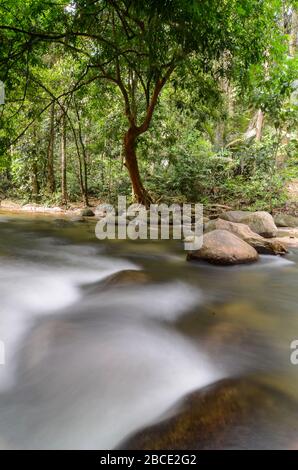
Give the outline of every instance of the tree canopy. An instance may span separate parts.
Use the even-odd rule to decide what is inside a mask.
[[[248,111],[247,118],[253,108],[266,114],[276,128],[277,122],[296,119],[294,107],[290,104],[291,84],[297,72],[297,62],[292,28],[296,6],[294,2],[259,0],[166,0],[162,1],[88,0],[49,2],[38,0],[13,0],[8,3],[0,0],[0,79],[5,83],[7,99],[2,115],[1,139],[3,160],[12,162],[7,150],[12,148],[18,153],[19,145],[35,130],[37,142],[46,138],[50,142],[41,152],[44,156],[36,156],[38,168],[42,159],[49,179],[54,179],[55,151],[54,136],[59,128],[59,139],[64,125],[67,143],[71,140],[75,148],[71,153],[77,153],[79,175],[69,175],[77,178],[86,202],[88,189],[87,175],[96,159],[91,157],[95,147],[105,145],[110,134],[109,113],[113,114],[116,125],[113,136],[114,145],[121,168],[126,166],[136,201],[148,204],[154,197],[153,191],[144,187],[144,178],[151,184],[143,170],[144,162],[151,175],[157,163],[163,169],[165,159],[169,163],[170,158],[163,159],[163,142],[156,146],[153,135],[147,138],[147,131],[158,132],[158,126],[168,125],[172,113],[192,127],[188,131],[206,140],[216,150],[224,149],[226,137],[221,126],[230,117],[230,124],[238,112],[238,133],[242,132],[241,114],[244,107]],[[65,159],[61,185],[67,186],[67,159]],[[180,160],[180,167],[192,170],[193,164]],[[155,155],[150,156],[150,150],[144,148],[145,143],[155,148]],[[46,186],[54,193],[56,188],[53,182]],[[99,129],[99,122],[104,122],[105,131]],[[92,142],[88,143],[88,133],[92,133]],[[238,107],[238,97],[242,97],[242,103]],[[106,134],[96,137],[97,131]]]

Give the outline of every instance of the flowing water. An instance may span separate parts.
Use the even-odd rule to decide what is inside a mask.
[[[257,423],[250,424],[250,438],[229,442],[230,447],[269,447],[294,448],[298,446],[298,432],[295,422],[298,405],[298,367],[290,363],[290,343],[298,337],[297,285],[298,277],[298,251],[293,250],[286,258],[264,257],[258,264],[231,268],[214,267],[198,263],[186,263],[182,245],[176,242],[140,241],[136,242],[120,241],[101,242],[95,239],[93,223],[61,223],[49,218],[32,218],[1,214],[0,220],[0,340],[5,349],[5,363],[0,366],[0,448],[25,449],[99,449],[114,448],[134,433],[176,413],[182,398],[224,379],[245,377],[268,387],[268,400],[279,394],[278,407],[283,410],[281,415],[272,410],[265,416],[266,426],[260,430]],[[89,291],[88,287],[112,274],[126,269],[146,270],[152,282]],[[230,434],[242,434],[236,423]],[[256,397],[253,408],[263,407]]]

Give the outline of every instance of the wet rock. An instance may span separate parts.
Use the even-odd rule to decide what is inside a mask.
[[[84,288],[90,294],[94,294],[102,292],[112,288],[126,287],[130,285],[144,285],[151,281],[149,274],[144,271],[136,270],[126,270],[120,271],[111,275],[99,282],[94,283]]]
[[[298,217],[290,216],[292,215],[282,214],[277,214],[274,216],[274,220],[277,227],[286,227],[297,228],[298,226]]]
[[[258,253],[263,254],[279,255],[287,253],[287,249],[280,241],[276,240],[268,240],[254,232],[248,227],[250,226],[240,223],[236,223],[225,220],[219,218],[211,221],[204,225],[204,231],[207,233],[217,229],[229,231],[243,240],[254,248],[255,248]]]
[[[246,211],[236,210],[234,211],[229,211],[223,212],[220,216],[220,218],[231,222],[240,223],[246,217],[252,213],[250,211]]]
[[[254,247],[259,254],[279,255],[283,255],[289,252],[288,251],[288,250],[283,242],[277,239],[266,239],[261,237],[261,239],[247,239],[246,242],[250,244],[253,248]]]
[[[171,418],[166,417],[159,423],[139,432],[118,446],[119,449],[135,450],[140,449],[144,450],[175,449],[185,450],[190,449],[202,450],[206,449],[251,448],[265,448],[269,446],[286,446],[284,434],[279,432],[283,426],[282,419],[285,408],[288,413],[291,408],[295,409],[295,404],[286,400],[284,394],[270,387],[248,379],[242,379],[226,379],[202,390],[194,392],[183,401],[177,414],[173,416],[175,410],[170,411]],[[259,437],[263,434],[269,436],[267,443]]]
[[[91,217],[95,216],[94,212],[89,208],[86,208],[81,211],[81,216],[86,217]]]
[[[277,228],[275,224],[272,216],[268,212],[262,211],[251,212],[245,211],[228,211],[220,215],[221,219],[227,220],[231,222],[242,223],[248,225],[252,231],[266,238],[271,238],[276,237],[277,233]]]
[[[247,225],[240,223],[231,222],[220,218],[211,220],[205,224],[204,228],[204,232],[208,233],[209,232],[217,229],[222,230],[226,230],[231,232],[243,239],[252,237],[261,238],[258,234],[254,233]]]
[[[254,262],[258,260],[258,254],[255,249],[235,235],[226,230],[214,230],[204,235],[203,240],[203,246],[198,250],[188,254],[188,260],[203,260],[213,264],[224,265],[230,265]]]

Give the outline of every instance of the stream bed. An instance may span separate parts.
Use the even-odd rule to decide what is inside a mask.
[[[298,366],[291,363],[291,344],[298,336],[298,250],[292,250],[285,258],[264,256],[258,264],[228,268],[186,262],[182,244],[176,241],[100,241],[95,238],[93,222],[66,222],[60,219],[11,215],[3,213],[0,218],[0,336],[3,352],[0,362],[0,449],[98,449],[129,448],[298,448]],[[142,270],[150,277],[147,283],[91,289],[112,274],[125,270]]]

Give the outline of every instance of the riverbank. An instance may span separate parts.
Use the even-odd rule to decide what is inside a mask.
[[[23,204],[21,201],[6,199],[2,200],[0,204],[0,212],[4,213],[21,214],[31,216],[47,216],[64,219],[64,218],[76,221],[90,220],[94,218],[95,207],[104,202],[94,198],[95,199],[90,200],[90,208],[85,208],[82,202],[70,203],[68,207],[64,208],[60,206],[50,206],[34,203]],[[276,237],[272,238],[268,238],[268,240],[279,242],[290,248],[298,247],[298,227],[287,227],[278,227],[278,232]],[[230,207],[221,205],[211,206],[211,211],[208,207],[208,216],[212,219],[219,215],[215,211],[219,212],[225,210],[230,209]]]
[[[25,204],[20,201],[9,199],[5,199],[0,202],[0,211],[5,212],[25,213],[34,214],[41,214],[52,215],[57,217],[62,216],[78,216],[82,215],[86,208],[81,202],[70,203],[67,208],[59,206],[48,206],[43,204],[31,203]],[[90,202],[90,211],[102,202],[97,199],[92,199]]]

